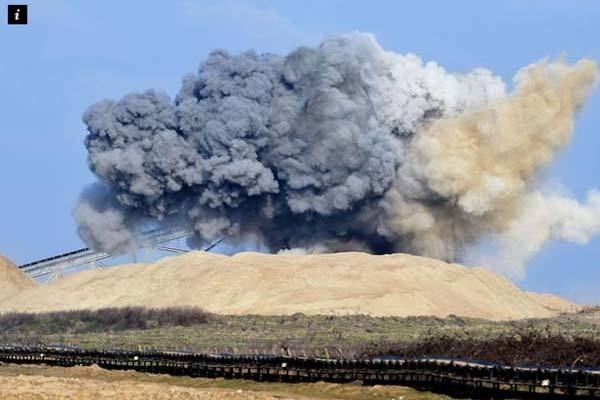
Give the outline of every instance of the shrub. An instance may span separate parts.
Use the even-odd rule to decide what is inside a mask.
[[[95,310],[82,310],[62,311],[43,313],[19,313],[11,312],[0,315],[0,333],[21,334],[33,333],[38,334],[77,333],[131,330],[137,330],[176,326],[189,326],[207,323],[211,315],[198,307],[147,308],[141,307],[112,307]]]

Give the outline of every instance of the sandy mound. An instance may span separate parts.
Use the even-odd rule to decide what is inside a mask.
[[[0,300],[5,299],[13,295],[22,290],[37,286],[35,282],[20,270],[10,261],[1,255],[0,256]]]
[[[358,252],[312,255],[241,253],[231,257],[210,253],[193,252],[175,257],[168,257],[151,264],[132,264],[106,269],[89,270],[22,292],[0,303],[0,310],[22,310],[35,311],[134,305],[154,306],[195,305],[215,313],[238,314],[347,313],[363,313],[375,315],[431,315],[444,316],[449,314],[496,319],[512,319],[530,317],[547,317],[555,314],[557,310],[546,307],[533,297],[520,290],[509,281],[483,268],[469,268],[436,260],[402,254],[377,256]],[[572,304],[565,302],[571,308]]]
[[[573,312],[581,310],[581,306],[575,304],[555,295],[544,293],[526,292],[526,295],[532,300],[538,303],[551,310],[558,312]]]

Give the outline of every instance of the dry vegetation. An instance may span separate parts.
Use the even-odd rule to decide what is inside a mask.
[[[161,328],[177,326],[192,326],[208,322],[209,314],[199,308],[191,307],[174,307],[161,309],[137,307],[124,307],[120,308],[112,307],[96,310],[81,310],[40,313],[26,313],[8,312],[0,315],[0,333],[7,335],[17,335],[32,333],[40,335],[50,335],[60,333],[78,334],[96,332],[111,332],[129,330],[141,330],[155,328]]]
[[[469,340],[464,338],[448,337],[441,337],[425,338],[421,341],[410,343],[397,343],[369,346],[362,352],[366,354],[379,355],[390,355],[410,358],[417,357],[438,357],[495,363],[500,365],[537,367],[541,366],[569,368],[575,360],[579,358],[578,367],[585,367],[596,368],[600,367],[600,342],[599,338],[570,336],[563,333],[554,333],[536,329],[525,329],[502,334],[498,337],[485,340],[476,338]]]
[[[554,318],[501,322],[451,316],[447,318],[427,317],[374,317],[362,315],[344,316],[310,316],[299,314],[288,316],[226,316],[209,314],[197,308],[145,309],[138,307],[128,307],[97,310],[27,314],[8,313],[0,316],[0,341],[5,344],[22,344],[71,345],[88,348],[148,348],[205,352],[250,353],[283,353],[293,355],[352,357],[389,355],[411,357],[431,356],[496,362],[508,365],[530,365],[569,366],[575,358],[585,354],[582,365],[598,367],[600,363],[600,309],[590,309],[574,314],[565,314]]]

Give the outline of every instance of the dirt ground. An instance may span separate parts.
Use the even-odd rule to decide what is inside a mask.
[[[350,384],[342,385],[325,383],[299,384],[265,383],[237,380],[211,379],[194,378],[147,374],[130,371],[108,371],[96,366],[67,368],[27,365],[0,364],[0,399],[38,400],[65,399],[94,399],[153,400],[172,399],[176,400],[191,399],[214,400],[228,399],[237,400],[281,400],[286,399],[309,400],[314,399],[365,400],[371,399],[408,400],[434,400],[449,399],[447,397],[396,386],[378,386],[366,387]]]

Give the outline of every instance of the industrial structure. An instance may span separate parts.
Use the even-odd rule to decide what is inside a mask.
[[[19,265],[21,270],[33,278],[52,278],[62,273],[62,271],[79,266],[85,266],[88,268],[107,266],[102,261],[113,256],[111,254],[94,250],[90,248],[84,248]],[[189,250],[164,245],[165,243],[193,235],[193,231],[187,228],[175,227],[175,228],[151,230],[143,233],[136,240],[137,248],[154,249],[178,253],[187,251]],[[210,250],[224,239],[220,238],[212,243],[203,250],[207,251]]]
[[[273,354],[253,355],[201,354],[190,352],[137,351],[101,349],[83,349],[67,347],[11,347],[1,346],[0,351],[0,362],[19,364],[38,364],[67,367],[96,365],[109,370],[133,370],[138,372],[197,377],[239,379],[291,383],[320,381],[338,383],[360,382],[364,385],[398,385],[415,387],[462,398],[497,399],[538,399],[542,400],[563,399],[600,399],[600,372],[592,370],[516,367],[456,360],[438,359],[371,358],[357,359],[342,359],[294,357]]]

